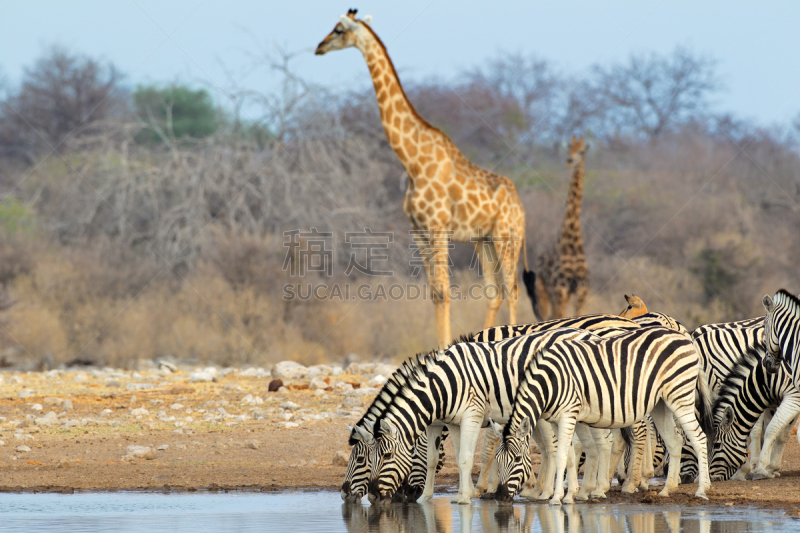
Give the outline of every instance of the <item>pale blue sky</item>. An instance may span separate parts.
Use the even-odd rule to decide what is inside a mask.
[[[241,86],[264,91],[273,87],[266,70],[253,68],[253,57],[258,47],[279,44],[290,50],[309,50],[295,62],[301,74],[338,91],[348,86],[363,87],[368,83],[364,61],[355,49],[315,58],[311,51],[350,6],[374,16],[373,27],[385,42],[403,80],[436,76],[448,77],[503,50],[529,52],[551,60],[564,71],[582,74],[590,64],[623,60],[632,52],[670,52],[679,44],[719,59],[718,71],[727,88],[716,101],[716,108],[764,123],[785,123],[800,113],[800,30],[800,1],[723,1],[670,0],[538,2],[530,0],[488,3],[471,0],[405,0],[401,2],[364,1],[345,3],[319,0],[299,1],[216,0],[56,1],[0,2],[3,17],[0,23],[0,69],[12,83],[19,80],[23,67],[31,63],[48,45],[55,44],[113,61],[129,79],[129,84],[152,81],[186,81],[230,88],[229,75]]]

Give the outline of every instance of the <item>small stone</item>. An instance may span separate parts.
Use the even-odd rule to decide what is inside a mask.
[[[65,401],[59,398],[52,397],[48,397],[43,399],[43,404],[47,405],[58,404],[64,403],[62,402]]]
[[[282,386],[283,388],[283,381],[280,379],[274,379],[272,380],[271,380],[268,386],[268,391],[270,392],[274,392],[278,391]]]
[[[30,452],[31,450],[31,448],[26,445],[18,445],[15,449],[16,452],[23,453]]]
[[[338,376],[344,373],[344,371],[342,367],[340,366],[334,366],[331,372],[331,375],[334,376]]]
[[[378,374],[368,381],[368,385],[371,387],[377,387],[382,386],[386,383],[387,379],[387,378],[380,374]]]
[[[73,377],[73,381],[76,383],[87,383],[90,379],[88,375],[88,374],[82,372],[77,374]]]
[[[202,371],[204,372],[196,372],[191,374],[189,380],[191,382],[213,382],[217,381],[216,377],[213,373]]]
[[[60,459],[56,466],[58,468],[68,468],[72,466],[71,462],[67,459],[65,458],[61,458],[63,459]]]
[[[345,392],[354,390],[354,388],[350,383],[344,382],[338,382],[334,387],[334,389]]]
[[[0,446],[4,446],[5,444],[5,442],[1,440],[0,441]]]
[[[320,389],[315,390],[314,395],[317,396],[323,396],[326,394],[326,390],[322,388],[318,388]]]
[[[147,383],[128,383],[125,387],[127,391],[139,391],[152,389],[157,387],[157,384]]]
[[[332,466],[342,466],[347,467],[349,460],[349,454],[343,451],[337,451],[334,456],[332,462]]]
[[[123,460],[140,459],[145,459],[150,460],[156,458],[155,450],[151,447],[147,446],[129,445],[126,449],[126,455],[122,457]]]
[[[304,366],[294,361],[283,361],[276,364],[273,368],[271,373],[273,377],[284,379],[302,379],[306,377],[308,373],[308,369]]]
[[[148,416],[149,412],[146,408],[142,407],[143,408],[139,408],[131,410],[130,414],[133,416]]]
[[[169,445],[165,444],[158,446],[157,450],[160,451],[164,451],[168,449],[169,447]]]
[[[72,400],[67,399],[63,401],[62,406],[62,410],[65,412],[70,411],[73,409],[73,405],[71,401]]]
[[[324,389],[330,386],[324,377],[320,376],[312,378],[309,384],[309,389],[315,390],[316,389]]]
[[[59,421],[58,417],[55,412],[51,411],[44,416],[40,418],[35,419],[34,423],[38,426],[50,426],[58,423]]]
[[[184,405],[179,403],[174,403],[176,404],[172,404],[170,407],[171,410],[180,410],[184,408]]]
[[[259,449],[260,445],[259,441],[255,440],[251,440],[246,442],[246,446],[250,449],[257,450]]]
[[[346,396],[341,404],[343,409],[351,409],[356,408],[363,407],[364,403],[363,399],[358,396]]]
[[[17,395],[20,398],[27,398],[31,396],[35,395],[35,391],[31,389],[25,389],[20,391]]]
[[[160,361],[159,364],[159,369],[163,371],[164,370],[165,370],[171,373],[177,372],[178,369],[176,365],[170,362],[166,361]]]
[[[34,404],[31,408],[32,410],[39,411],[43,410],[43,406],[42,405],[37,403],[38,404]]]
[[[300,405],[290,401],[288,401],[283,403],[279,406],[283,409],[288,410],[295,410],[300,408],[301,406]]]
[[[132,395],[129,401],[131,403],[135,403],[137,401],[137,397],[134,395]]]
[[[290,422],[286,421],[288,422],[281,422],[275,425],[279,428],[283,428],[290,429],[299,427],[299,424],[294,422]]]

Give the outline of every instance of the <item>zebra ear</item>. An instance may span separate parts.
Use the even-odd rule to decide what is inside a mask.
[[[491,429],[496,437],[498,438],[502,438],[503,432],[503,426],[494,422],[490,417],[489,421]]]
[[[531,428],[532,430],[530,419],[529,417],[525,417],[517,430],[516,436],[520,439],[529,439],[531,434]]]
[[[398,435],[398,430],[396,426],[386,419],[381,419],[381,432],[388,434],[392,438],[396,438]]]
[[[723,415],[723,426],[728,427],[733,423],[734,415],[733,409],[729,404],[724,408]]]
[[[346,429],[347,427],[348,433],[352,434],[353,428],[354,427],[350,426],[346,423],[345,424]]]
[[[370,444],[375,440],[372,434],[362,427],[357,425],[355,428],[356,434],[358,439],[365,443]]]
[[[762,303],[767,313],[771,313],[774,309],[774,303],[772,299],[769,295],[765,295],[762,300]]]
[[[363,424],[366,428],[369,433],[374,434],[374,421],[364,421]]]

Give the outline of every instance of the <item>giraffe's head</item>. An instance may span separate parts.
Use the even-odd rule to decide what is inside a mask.
[[[585,154],[589,150],[589,145],[585,143],[583,136],[579,138],[573,135],[570,145],[568,158],[567,159],[567,166],[572,167],[583,161]]]
[[[333,29],[319,44],[315,52],[316,55],[323,55],[330,51],[339,50],[354,46],[358,47],[360,43],[363,43],[366,36],[369,32],[366,27],[371,23],[372,15],[367,15],[361,20],[355,18],[357,11],[356,9],[349,9],[347,15],[340,15],[340,20]]]
[[[631,319],[648,313],[647,307],[641,299],[634,295],[628,295],[624,295],[628,305],[620,314],[622,317]]]

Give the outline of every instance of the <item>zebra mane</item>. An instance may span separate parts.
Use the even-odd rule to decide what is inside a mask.
[[[403,362],[392,374],[372,402],[365,413],[354,426],[363,426],[365,422],[378,420],[385,412],[394,399],[410,382],[419,383],[427,371],[427,366],[441,358],[439,350],[432,350],[428,352],[421,352]],[[355,428],[350,434],[349,445],[354,445],[358,441],[355,437]]]
[[[684,333],[689,333],[688,329],[675,319],[661,312],[649,312],[631,320],[643,326],[647,326],[658,325]]]
[[[796,296],[785,289],[780,289],[775,296],[776,302],[793,308],[792,310],[795,315],[800,315],[800,299]]]
[[[712,408],[712,413],[716,412],[718,407],[725,402],[730,403],[730,398],[738,394],[741,389],[742,384],[746,381],[754,370],[762,361],[765,354],[765,344],[760,342],[757,346],[748,348],[747,352],[739,359],[722,382]]]

